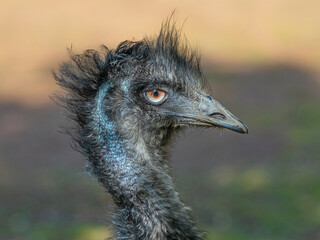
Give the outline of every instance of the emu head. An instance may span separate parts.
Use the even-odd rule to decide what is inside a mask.
[[[134,141],[141,137],[147,142],[153,140],[155,135],[160,136],[159,141],[163,140],[167,134],[167,129],[173,130],[187,126],[194,126],[226,128],[241,133],[248,133],[247,127],[216,100],[205,91],[205,84],[200,66],[200,59],[196,51],[191,51],[185,41],[181,41],[180,31],[167,21],[162,27],[159,35],[152,39],[145,38],[138,42],[127,41],[123,42],[114,50],[109,50],[105,47],[105,55],[93,50],[87,50],[84,54],[76,55],[71,55],[72,62],[63,64],[55,75],[57,82],[69,91],[68,97],[64,99],[69,110],[79,126],[75,139],[86,149],[85,145],[93,144],[92,133],[98,126],[112,122],[117,132],[125,138]],[[103,113],[97,113],[97,108],[102,109]],[[97,130],[96,135],[102,134]]]

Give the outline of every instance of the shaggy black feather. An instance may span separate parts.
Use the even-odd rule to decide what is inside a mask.
[[[155,106],[147,102],[141,93],[145,89],[155,89],[162,88],[185,99],[191,99],[195,102],[199,99],[196,94],[203,91],[204,83],[200,66],[200,58],[196,51],[190,50],[187,43],[181,39],[181,33],[169,20],[163,24],[159,35],[154,38],[145,38],[140,41],[125,41],[119,44],[116,49],[110,50],[104,46],[101,51],[88,50],[81,54],[74,54],[70,52],[71,61],[61,65],[58,71],[53,73],[58,84],[66,90],[67,94],[59,97],[58,101],[65,106],[69,113],[69,117],[76,122],[76,128],[70,131],[78,149],[88,160],[90,170],[111,195],[118,209],[115,214],[115,239],[126,239],[202,239],[202,235],[195,226],[189,214],[189,210],[181,201],[172,181],[167,163],[168,146],[172,137],[177,130],[183,126],[181,121],[171,116],[163,116],[164,108],[177,111],[185,103],[181,100],[162,106]]]

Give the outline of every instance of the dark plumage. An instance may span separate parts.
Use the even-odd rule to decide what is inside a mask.
[[[162,25],[159,36],[152,39],[146,38],[138,42],[129,41],[121,42],[116,49],[110,50],[105,47],[102,53],[90,49],[79,55],[71,54],[71,61],[62,64],[54,76],[58,84],[67,90],[68,94],[59,98],[67,108],[71,117],[77,124],[71,133],[78,149],[87,158],[89,171],[94,174],[112,197],[117,207],[114,219],[116,239],[202,239],[202,235],[196,227],[189,214],[189,210],[180,200],[169,173],[167,162],[168,145],[173,135],[181,128],[195,126],[228,128],[241,133],[247,133],[247,128],[218,102],[205,93],[199,57],[196,52],[190,50],[185,42],[180,40],[180,32],[168,21]]]

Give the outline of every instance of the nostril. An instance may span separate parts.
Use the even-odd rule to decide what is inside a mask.
[[[216,112],[209,114],[210,117],[213,117],[219,119],[226,119],[226,118],[223,114]]]
[[[205,96],[211,101],[214,99],[209,95]]]

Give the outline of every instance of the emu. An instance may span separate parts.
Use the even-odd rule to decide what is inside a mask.
[[[162,24],[159,35],[153,38],[145,38],[140,41],[123,41],[113,51],[104,46],[102,51],[88,50],[81,54],[70,54],[72,60],[61,64],[58,70],[53,73],[57,83],[68,92],[58,98],[67,109],[71,118],[76,122],[76,126],[70,131],[77,148],[88,161],[88,171],[96,177],[100,183],[112,197],[116,207],[113,218],[114,228],[114,238],[118,240],[159,240],[170,239],[174,240],[203,239],[203,235],[193,221],[188,207],[184,205],[175,189],[168,164],[169,145],[174,135],[180,130],[191,126],[225,128],[241,133],[248,133],[247,127],[216,100],[206,93],[204,79],[197,51],[191,50],[185,40],[181,38],[181,31],[176,26],[168,20]]]

